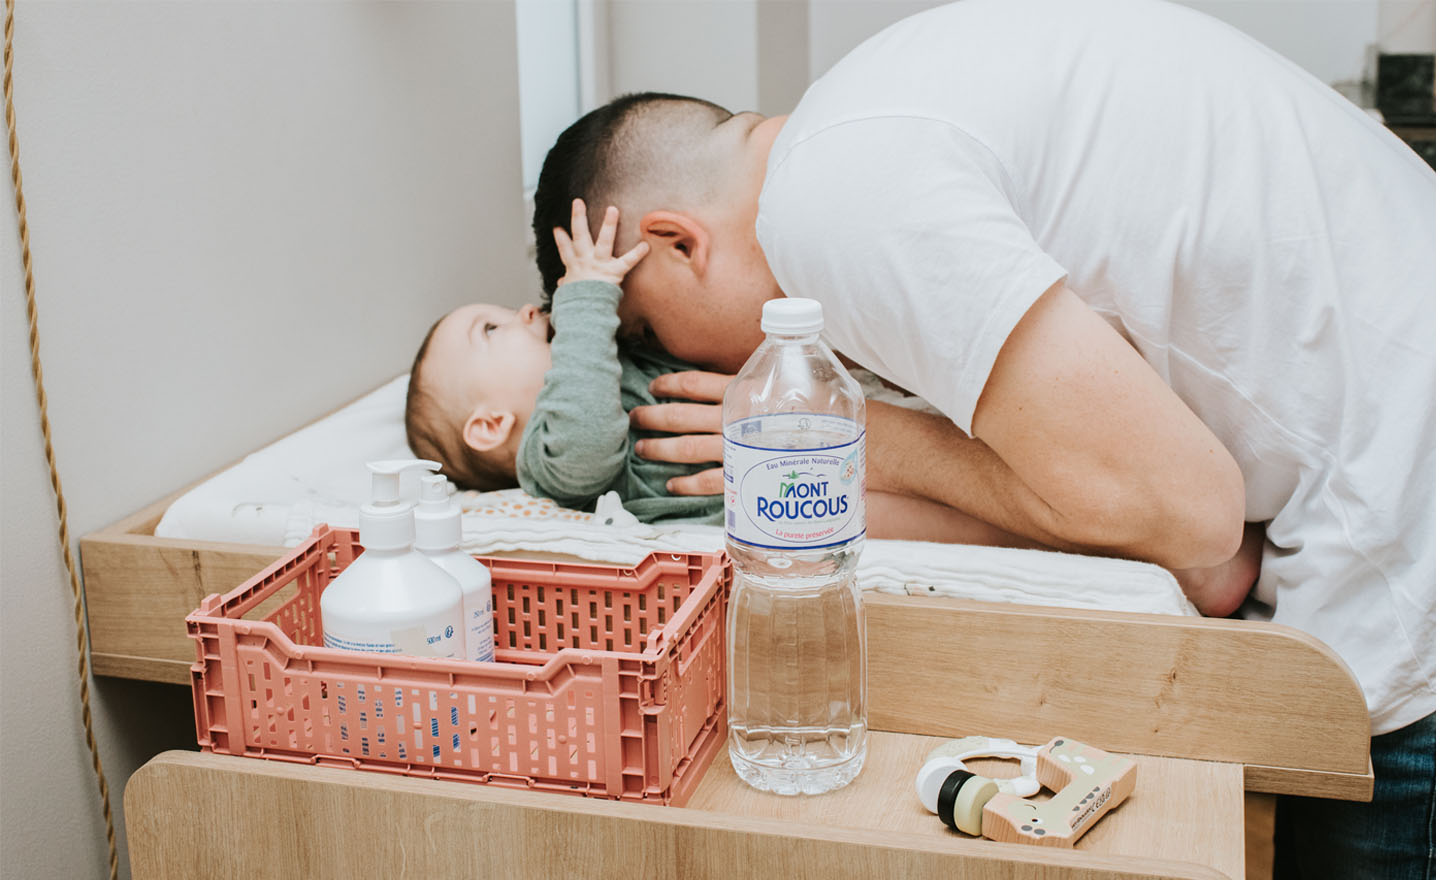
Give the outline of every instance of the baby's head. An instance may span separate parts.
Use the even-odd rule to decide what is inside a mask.
[[[413,363],[406,403],[405,424],[410,447],[418,456],[442,462],[442,472],[462,489],[490,490],[516,486],[515,460],[520,439],[550,367],[550,328],[547,316],[530,304],[517,310],[495,305],[476,304],[460,307],[440,319],[428,332]]]

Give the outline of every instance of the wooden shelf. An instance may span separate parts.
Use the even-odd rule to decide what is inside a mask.
[[[1225,876],[1240,878],[1244,873],[1243,821],[1244,805],[1242,769],[1232,764],[1133,755],[1140,766],[1135,793],[1079,840],[1074,851],[1091,855],[1164,859],[1212,867]],[[692,809],[781,822],[921,835],[940,851],[959,851],[975,844],[992,845],[948,830],[935,815],[924,810],[915,795],[913,779],[928,753],[946,738],[872,731],[866,765],[860,776],[846,788],[820,797],[783,797],[755,790],[737,778],[724,751],[713,762],[687,806]],[[1017,763],[979,759],[965,762],[971,770],[999,778],[1017,775]]]
[[[949,832],[914,800],[913,775],[934,737],[874,733],[871,756],[861,776],[845,790],[818,797],[784,798],[750,790],[734,776],[723,753],[713,763],[688,807],[649,806],[190,752],[166,752],[134,774],[125,795],[132,868],[137,879],[248,876],[313,880],[381,875],[456,877],[782,877],[787,878],[904,877],[913,880],[1005,880],[1131,878],[1244,878],[1242,770],[1236,765],[1142,756],[1136,793],[1082,838],[1075,850],[990,842]]]

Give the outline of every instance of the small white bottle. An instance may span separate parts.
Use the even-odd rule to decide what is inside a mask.
[[[372,501],[360,510],[360,542],[365,550],[321,593],[321,608],[325,646],[349,650],[406,654],[415,656],[460,658],[465,654],[461,587],[455,578],[413,548],[415,529],[413,505],[401,500],[400,474],[415,468],[438,470],[439,463],[420,460],[368,462],[372,475]]]
[[[461,509],[450,499],[444,476],[426,474],[421,477],[420,501],[415,510],[415,549],[447,572],[459,582],[463,595],[462,602],[466,660],[487,662],[494,660],[494,631],[492,582],[490,569],[459,548],[462,538]]]

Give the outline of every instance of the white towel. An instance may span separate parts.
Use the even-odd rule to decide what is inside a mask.
[[[1154,564],[1057,552],[895,540],[867,540],[856,573],[862,589],[894,594],[946,596],[1017,604],[1189,615],[1197,613],[1168,571]],[[462,547],[476,555],[515,551],[545,551],[619,565],[635,565],[651,552],[716,552],[724,548],[723,530],[717,526],[643,524],[623,509],[612,493],[597,504],[598,514],[572,511],[515,489],[489,493],[457,493],[462,509]],[[317,511],[298,504],[287,530],[287,544],[299,544],[320,521],[354,528],[354,511],[333,510],[328,520],[312,518]]]
[[[294,546],[305,540],[320,522],[351,529],[358,526],[358,506],[368,498],[371,484],[364,461],[409,457],[402,422],[407,377],[402,376],[337,412],[247,457],[243,462],[192,490],[172,505],[155,529],[156,536]],[[939,595],[1024,604],[1194,615],[1169,571],[1143,563],[1048,552],[934,543],[870,540],[865,545],[857,572],[862,588],[889,593]],[[461,492],[463,548],[474,554],[547,551],[621,565],[634,565],[651,552],[711,552],[723,549],[723,531],[716,526],[641,524],[619,506],[618,499],[602,500],[599,514],[568,510],[515,489],[489,493]],[[856,373],[869,398],[921,409],[924,402],[884,387],[872,374]],[[405,489],[412,498],[418,490],[417,477]]]

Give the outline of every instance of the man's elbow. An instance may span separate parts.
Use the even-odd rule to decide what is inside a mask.
[[[1164,520],[1173,537],[1167,559],[1160,563],[1173,570],[1211,567],[1227,562],[1239,551],[1244,536],[1245,520],[1245,502],[1243,478],[1233,460],[1228,465],[1192,483],[1183,491],[1168,499],[1168,516]]]
[[[1242,491],[1237,500],[1229,497],[1205,499],[1173,518],[1174,541],[1168,559],[1158,562],[1168,568],[1177,570],[1218,566],[1232,559],[1240,549],[1244,534],[1244,508]]]
[[[1109,552],[1155,563],[1172,570],[1209,567],[1229,561],[1239,550],[1243,538],[1245,509],[1243,481],[1236,466],[1232,473],[1214,473],[1185,485],[1171,484],[1146,491],[1118,493],[1100,508],[1091,508],[1070,520],[1078,529],[1077,542]]]

